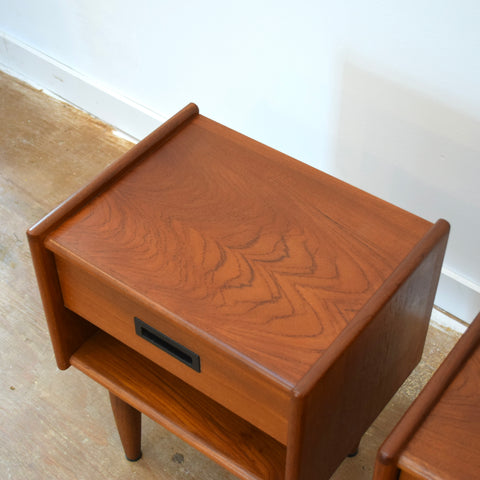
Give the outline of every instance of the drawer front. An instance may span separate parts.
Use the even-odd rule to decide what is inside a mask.
[[[119,340],[148,358],[284,444],[286,444],[290,395],[289,391],[220,348],[207,338],[156,310],[155,306],[138,300],[132,294],[122,291],[102,276],[91,273],[84,267],[55,254],[56,265],[65,306]]]

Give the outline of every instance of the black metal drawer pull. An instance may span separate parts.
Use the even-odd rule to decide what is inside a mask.
[[[200,356],[144,322],[140,319],[134,316],[136,334],[143,338],[180,361],[200,373]]]

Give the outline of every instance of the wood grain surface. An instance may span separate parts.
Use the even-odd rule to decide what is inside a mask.
[[[401,470],[404,478],[432,479],[452,480],[474,479],[479,470],[480,450],[480,314],[479,314],[444,361],[379,449],[374,474],[374,480],[395,480]]]
[[[358,443],[367,428],[420,360],[449,230],[448,222],[441,220],[434,225],[199,115],[195,105],[185,108],[189,113],[168,137],[144,150],[140,141],[141,159],[133,154],[128,167],[110,181],[110,175],[81,204],[64,205],[65,214],[44,242],[49,252],[54,253],[64,305],[197,389],[286,445],[287,461],[276,467],[287,480],[327,479]],[[137,318],[201,357],[202,370],[194,374],[183,362],[176,362],[133,333],[133,318]],[[267,401],[275,384],[281,390],[269,412]],[[33,232],[51,224],[48,216],[28,233],[32,239]],[[194,409],[181,395],[176,399],[182,409]],[[124,392],[123,379],[116,378],[118,393]],[[227,452],[223,466],[236,465]],[[88,371],[94,379],[102,364]],[[280,402],[291,392],[291,405]],[[141,396],[143,385],[137,385],[136,396]],[[216,436],[205,429],[205,439]],[[258,388],[245,379],[257,379]]]
[[[299,480],[328,479],[342,460],[360,441],[361,437],[420,360],[422,353],[431,310],[445,250],[449,229],[447,222],[438,221],[402,264],[359,314],[356,323],[350,325],[296,388],[290,424],[287,458],[287,480]]]
[[[120,288],[114,281],[98,272],[89,272],[70,259],[67,261],[56,255],[56,264],[60,279],[63,299],[65,305],[103,330],[158,364],[266,432],[284,444],[287,442],[288,418],[290,407],[290,390],[283,385],[247,366],[239,359],[228,355],[207,337],[184,328],[182,324],[175,323],[154,304],[139,299],[135,292]],[[149,325],[193,351],[200,356],[201,366],[201,373],[197,372],[156,346],[135,333],[134,317],[139,317]]]
[[[143,459],[134,463],[125,461],[105,389],[74,368],[60,373],[56,368],[24,230],[74,192],[87,183],[113,160],[130,148],[131,144],[114,136],[108,126],[0,72],[0,242],[0,362],[2,374],[0,384],[0,478],[42,480],[46,478],[68,480],[129,480],[136,478],[143,480],[234,480],[233,475],[147,417],[143,417]],[[439,330],[434,323],[430,328],[422,362],[364,436],[357,457],[344,460],[333,476],[335,480],[371,480],[375,456],[379,446],[458,338],[455,332]]]
[[[311,367],[428,230],[431,224],[198,115],[159,149],[151,152],[141,163],[63,224],[50,238],[47,246],[60,255],[80,258],[94,269],[104,272],[175,315],[175,319],[207,334],[252,364],[259,365],[293,386]]]
[[[464,358],[464,363],[408,444],[400,456],[398,464],[402,469],[413,473],[420,478],[428,479],[432,478],[444,480],[472,480],[480,474],[480,314],[465,335],[476,333],[476,349]]]
[[[147,152],[151,149],[152,145],[159,146],[174,133],[177,129],[194,115],[198,113],[197,107],[192,104],[186,107],[181,111],[114,162],[110,164],[97,176],[28,229],[27,234],[40,292],[54,350],[56,355],[57,365],[62,369],[68,368],[70,356],[93,331],[90,325],[82,318],[67,310],[64,306],[54,259],[52,253],[45,248],[45,238],[59,223],[79,209],[95,195],[96,195],[126,171]]]
[[[188,385],[103,332],[99,332],[81,347],[73,356],[71,360],[73,365],[107,388],[114,394],[144,413],[236,474],[241,478],[255,480],[280,480],[284,478],[285,458],[286,448],[281,444]]]

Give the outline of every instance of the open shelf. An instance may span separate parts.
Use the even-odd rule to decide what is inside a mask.
[[[271,437],[152,362],[104,332],[99,331],[83,344],[71,357],[71,364],[108,389],[117,396],[154,420],[241,478],[251,480],[256,479],[283,480],[285,476],[286,447]]]

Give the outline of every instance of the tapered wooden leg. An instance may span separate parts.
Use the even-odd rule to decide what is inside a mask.
[[[355,444],[357,445],[350,451],[350,453],[346,456],[350,458],[353,457],[354,457],[358,454],[359,450],[359,443]]]
[[[129,461],[136,461],[140,459],[142,455],[141,448],[141,412],[131,406],[110,392],[110,400],[115,421],[124,450],[126,457]]]

